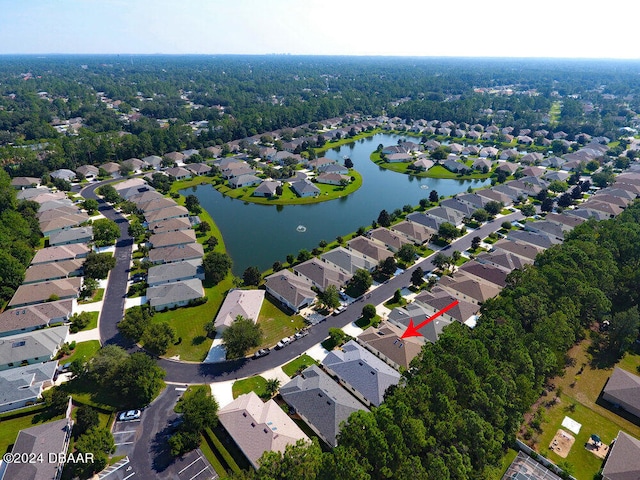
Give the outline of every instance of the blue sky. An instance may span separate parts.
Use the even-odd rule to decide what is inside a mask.
[[[454,2],[430,0],[83,0],[0,0],[0,54],[93,53],[245,54],[394,55],[428,56],[570,57],[589,58],[640,58],[640,49],[634,24],[640,13],[640,2],[629,0],[610,0],[606,2],[586,2],[582,0],[539,0],[524,2],[517,0],[458,0]]]

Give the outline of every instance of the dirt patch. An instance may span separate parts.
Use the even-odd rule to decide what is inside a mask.
[[[553,451],[562,458],[566,458],[572,446],[575,441],[574,437],[565,431],[561,429],[559,429],[553,439],[548,448]]]
[[[605,458],[609,450],[609,446],[602,443],[596,444],[591,437],[585,445],[585,448],[593,454],[602,459]]]

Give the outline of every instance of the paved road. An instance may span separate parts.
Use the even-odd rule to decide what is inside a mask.
[[[96,199],[99,203],[99,210],[102,215],[116,222],[120,229],[121,235],[116,244],[115,252],[116,266],[110,271],[108,283],[105,292],[103,305],[99,319],[99,330],[102,344],[115,344],[125,347],[131,346],[131,342],[122,336],[117,329],[117,323],[122,320],[123,316],[133,244],[133,239],[128,233],[128,222],[124,217],[96,195],[95,190],[102,185],[116,180],[111,180],[90,185],[80,192],[83,197]]]
[[[310,328],[310,334],[294,342],[282,349],[256,360],[246,359],[211,364],[189,363],[158,358],[158,364],[167,372],[165,380],[169,382],[196,384],[235,379],[258,374],[286,363],[327,338],[329,328],[336,327],[341,328],[359,319],[364,305],[368,303],[377,305],[392,297],[395,291],[410,286],[412,273],[419,265],[425,272],[433,270],[432,255],[374,289],[367,297],[353,303],[337,316],[331,316],[321,323]],[[110,343],[131,347],[130,343],[118,333],[117,324],[123,317],[124,305],[133,240],[128,234],[128,225],[125,218],[95,195],[95,189],[110,180],[86,187],[81,193],[86,198],[99,199],[101,213],[116,222],[120,227],[122,235],[116,246],[116,267],[111,271],[107,288],[99,325],[102,344]],[[511,214],[487,223],[452,243],[445,253],[449,254],[455,250],[464,251],[470,248],[473,236],[478,236],[482,238],[499,229],[502,222],[518,220],[524,217],[519,210]]]

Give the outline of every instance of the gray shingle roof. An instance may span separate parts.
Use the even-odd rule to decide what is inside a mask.
[[[8,479],[31,480],[49,480],[57,477],[58,464],[54,462],[47,462],[49,453],[66,453],[69,438],[73,422],[67,418],[28,428],[20,431],[13,448],[12,453],[25,453],[42,454],[44,461],[32,463],[15,463],[9,464],[5,472],[4,478]]]
[[[296,376],[287,384],[280,388],[281,397],[300,414],[321,438],[331,446],[337,446],[336,436],[339,432],[341,423],[347,420],[352,413],[361,410],[369,411],[365,407],[316,365],[312,365],[303,371],[301,375]]]
[[[152,308],[160,308],[165,305],[169,305],[182,302],[186,302],[197,299],[202,297],[204,293],[201,280],[199,279],[189,279],[160,285],[148,288],[146,295],[148,301]]]
[[[378,406],[383,402],[385,392],[389,387],[398,383],[400,379],[399,373],[356,342],[352,340],[344,345],[341,350],[331,351],[325,358],[322,363],[326,368],[332,371],[343,381],[351,386],[373,405]]]
[[[6,365],[12,363],[18,367],[22,361],[37,358],[39,362],[50,360],[53,355],[66,340],[68,336],[69,330],[69,326],[60,326],[31,332],[4,337],[0,339],[0,365]]]
[[[614,445],[611,448],[610,452],[602,472],[603,480],[637,480],[640,476],[640,441],[624,432],[620,431]]]

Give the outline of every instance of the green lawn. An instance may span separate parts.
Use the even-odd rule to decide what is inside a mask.
[[[77,359],[82,359],[87,361],[94,356],[96,352],[100,349],[100,342],[97,340],[91,340],[85,342],[77,343],[75,348],[70,355],[59,360],[59,364],[64,364],[70,362],[72,362]]]
[[[621,429],[637,438],[640,437],[640,426],[619,415],[602,404],[598,400],[606,382],[612,372],[612,368],[602,368],[592,365],[591,358],[587,350],[590,341],[586,340],[571,349],[570,356],[575,359],[575,365],[567,368],[563,377],[556,377],[550,381],[562,390],[559,403],[550,407],[545,407],[545,420],[542,424],[542,433],[536,437],[536,449],[555,463],[566,461],[574,467],[577,480],[592,480],[602,465],[602,461],[585,449],[584,445],[591,434],[598,434],[605,443],[610,443]],[[575,436],[576,440],[566,460],[561,458],[547,447],[560,427],[565,415],[583,424],[579,434]],[[617,366],[635,373],[640,361],[640,354],[628,352]],[[542,400],[548,401],[553,398],[551,394]]]
[[[266,379],[260,376],[255,376],[246,379],[235,381],[232,387],[232,394],[234,399],[243,394],[248,393],[252,391],[256,393],[258,396],[262,397],[266,395]]]
[[[121,402],[125,399],[117,391],[106,391],[106,389],[97,389],[93,382],[79,378],[75,378],[72,380],[62,384],[60,388],[82,403],[103,409],[113,411],[121,409],[124,405]]]
[[[93,296],[85,300],[81,300],[77,302],[80,304],[87,304],[97,302],[102,300],[104,295],[105,290],[104,288],[100,288],[95,291]]]
[[[292,377],[300,370],[317,363],[313,358],[305,354],[303,354],[282,367],[282,370],[290,377]]]
[[[281,309],[266,296],[261,309],[257,322],[261,327],[264,335],[262,343],[258,348],[269,347],[273,346],[282,338],[293,334],[306,325],[304,318],[299,315],[291,315]],[[253,353],[257,348],[248,352]]]
[[[98,324],[99,312],[85,312],[90,316],[90,320],[88,325],[80,331],[86,331],[94,329],[98,327]]]
[[[446,168],[439,164],[434,165],[428,170],[419,172],[408,168],[413,162],[409,162],[389,163],[382,160],[379,153],[374,151],[370,156],[370,159],[379,166],[386,169],[399,173],[407,174],[419,177],[446,179],[456,179],[460,180],[479,179],[485,179],[491,177],[491,172],[484,173],[476,172],[468,174],[460,174],[449,171]]]
[[[381,317],[378,315],[376,315],[372,318],[367,320],[366,321],[364,317],[360,317],[355,323],[356,326],[363,329],[363,330],[368,328],[373,325],[378,325],[381,321]]]
[[[289,184],[283,185],[283,193],[280,197],[274,198],[257,197],[251,196],[258,186],[233,189],[225,185],[219,185],[215,187],[218,191],[227,196],[245,201],[251,203],[270,205],[283,205],[312,204],[332,200],[346,196],[354,192],[360,188],[362,184],[362,176],[356,171],[352,169],[348,175],[352,176],[356,179],[345,187],[320,183],[314,184],[320,189],[321,193],[316,197],[298,197]]]

